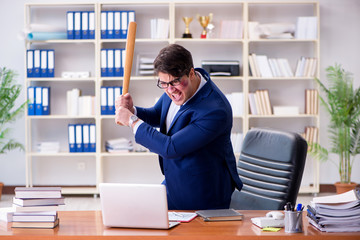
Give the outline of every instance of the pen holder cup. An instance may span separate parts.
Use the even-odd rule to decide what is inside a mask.
[[[285,232],[288,233],[299,233],[303,232],[303,226],[302,211],[284,211],[285,215],[285,219],[284,223],[285,227]]]

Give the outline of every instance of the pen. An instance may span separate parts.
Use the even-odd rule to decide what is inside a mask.
[[[297,206],[296,211],[301,211],[302,207],[302,204],[300,202]]]
[[[308,210],[315,216],[316,214],[315,208],[314,210],[310,205],[307,205]]]
[[[285,207],[285,210],[288,211],[292,211],[291,208],[291,204],[292,203],[288,202]]]

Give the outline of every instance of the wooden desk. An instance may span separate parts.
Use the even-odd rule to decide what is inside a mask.
[[[11,223],[0,222],[0,239],[66,239],[70,240],[87,239],[170,239],[218,240],[227,239],[265,239],[269,240],[302,239],[321,239],[344,240],[349,239],[356,240],[360,240],[360,232],[350,233],[324,233],[317,230],[310,226],[304,215],[304,232],[292,234],[285,233],[283,228],[280,232],[262,232],[261,229],[252,224],[250,218],[255,217],[264,216],[267,211],[239,211],[245,215],[245,221],[209,222],[204,222],[199,216],[189,223],[183,223],[169,230],[130,229],[114,228],[107,228],[103,226],[101,212],[99,211],[64,211],[59,212],[60,226],[54,229],[11,229]]]

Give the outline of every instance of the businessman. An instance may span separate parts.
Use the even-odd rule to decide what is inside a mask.
[[[116,111],[115,122],[120,125],[131,126],[135,135],[135,141],[158,155],[161,170],[165,177],[164,183],[167,190],[168,208],[172,210],[192,210],[229,208],[231,196],[235,188],[241,191],[242,183],[237,173],[235,158],[230,139],[233,118],[231,107],[225,96],[212,81],[207,73],[201,68],[194,69],[191,53],[180,45],[171,44],[160,51],[154,62],[155,73],[158,78],[157,86],[165,92],[154,106],[149,108],[134,107],[132,98],[130,94],[118,97],[116,101]],[[155,129],[160,127],[160,131]]]

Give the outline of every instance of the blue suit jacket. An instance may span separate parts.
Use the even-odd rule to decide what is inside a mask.
[[[203,75],[207,82],[191,100],[181,106],[166,134],[165,119],[172,100],[164,93],[153,108],[137,108],[137,116],[144,121],[139,127],[135,136],[136,142],[146,147],[151,151],[158,154],[162,172],[165,176],[165,182],[167,189],[168,205],[169,209],[193,210],[229,208],[232,193],[235,187],[241,191],[242,183],[236,171],[236,162],[230,139],[233,118],[231,106],[224,95],[211,80],[208,74],[202,69],[195,69]],[[160,127],[160,132],[153,128]]]

